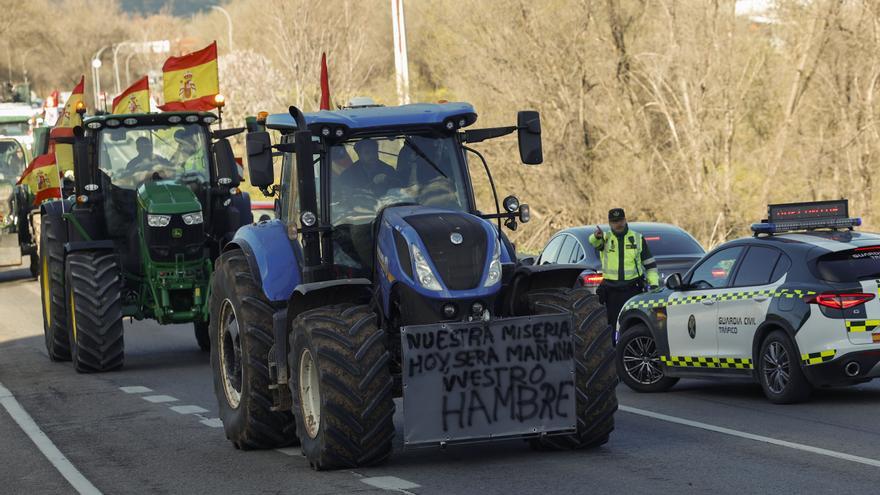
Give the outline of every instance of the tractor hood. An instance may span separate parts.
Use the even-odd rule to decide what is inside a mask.
[[[171,214],[201,211],[201,205],[196,196],[189,187],[170,181],[149,181],[138,187],[138,201],[141,208],[148,213],[155,214]]]

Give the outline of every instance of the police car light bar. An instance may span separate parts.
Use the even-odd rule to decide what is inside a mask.
[[[751,228],[755,234],[769,234],[804,230],[827,229],[849,229],[861,225],[861,218],[849,218],[848,211],[848,200],[843,199],[839,200],[768,205],[768,219],[760,223],[753,224]]]

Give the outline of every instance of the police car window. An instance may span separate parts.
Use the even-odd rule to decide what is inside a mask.
[[[559,250],[563,243],[565,239],[563,238],[566,236],[557,236],[550,241],[545,248],[542,253],[540,259],[540,264],[548,264],[553,263],[556,261]]]
[[[854,282],[869,278],[880,278],[880,246],[869,246],[826,254],[817,259],[815,267],[819,277],[824,280],[832,282]]]
[[[689,280],[689,285],[696,289],[705,289],[726,287],[731,274],[737,259],[741,254],[743,247],[738,246],[721,250],[712,255],[701,263],[693,272]]]
[[[752,246],[746,253],[741,263],[736,275],[733,286],[738,287],[764,285],[770,283],[771,276],[780,254],[777,250],[772,248],[759,246]]]
[[[576,246],[577,242],[573,236],[569,235],[565,235],[564,238],[565,238],[564,242],[561,247],[559,253],[557,257],[557,263],[569,263]]]
[[[779,261],[776,262],[776,266],[773,270],[773,274],[770,278],[770,283],[776,282],[791,269],[791,259],[784,253],[779,257]]]

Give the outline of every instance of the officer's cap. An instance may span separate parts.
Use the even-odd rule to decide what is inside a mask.
[[[620,208],[614,208],[609,211],[608,215],[609,221],[623,220],[626,219],[624,209]]]

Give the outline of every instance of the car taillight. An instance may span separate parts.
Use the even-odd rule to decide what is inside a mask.
[[[603,280],[603,275],[600,273],[589,273],[581,275],[581,282],[583,286],[596,286],[600,285]]]
[[[806,302],[823,306],[835,309],[848,309],[866,303],[874,298],[874,294],[864,293],[824,293],[808,298]]]

